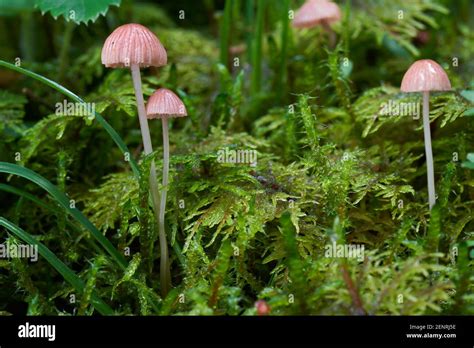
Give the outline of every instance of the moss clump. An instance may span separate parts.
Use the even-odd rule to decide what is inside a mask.
[[[251,30],[252,13],[236,5],[202,27],[202,17],[194,23],[189,12],[185,30],[172,7],[131,3],[115,9],[87,28],[76,28],[70,52],[71,63],[61,83],[90,101],[126,143],[130,151],[122,152],[94,118],[56,113],[54,105],[65,98],[33,79],[13,79],[0,92],[0,159],[32,169],[68,196],[71,206],[67,208],[45,192],[43,186],[11,174],[0,162],[1,225],[11,222],[42,243],[84,282],[81,291],[52,269],[52,265],[42,256],[36,264],[23,259],[0,260],[0,314],[96,315],[99,297],[115,314],[128,315],[256,315],[255,300],[266,300],[273,315],[405,315],[474,314],[472,259],[468,255],[474,235],[473,118],[472,78],[473,62],[469,60],[472,37],[465,17],[445,16],[446,11],[465,13],[466,2],[381,0],[340,4],[344,21],[333,27],[339,42],[331,48],[325,31],[317,28],[299,32],[288,26],[288,9],[278,2],[260,12],[259,30]],[[149,26],[166,46],[169,64],[164,68],[143,70],[145,98],[160,86],[176,90],[185,102],[190,118],[169,124],[173,128],[166,226],[169,237],[173,288],[166,298],[160,297],[158,233],[148,195],[148,176],[151,159],[161,168],[161,130],[159,122],[149,121],[155,153],[143,158],[130,72],[125,69],[105,70],[100,63],[100,46],[118,21],[128,22],[132,19]],[[419,55],[438,60],[448,72],[454,90],[431,95],[431,113],[437,204],[431,212],[427,206],[426,172],[420,120],[412,115],[384,114],[384,107],[403,103],[417,105],[421,96],[400,93],[399,86],[404,71]],[[21,66],[51,77],[58,73],[56,51],[44,52],[44,60],[27,61]],[[117,264],[91,232],[91,226],[99,230],[126,261],[126,265]],[[12,229],[0,228],[0,241],[22,242]],[[239,65],[219,64],[219,52],[228,49],[231,60],[238,58]],[[50,29],[61,24],[32,13]],[[227,27],[232,35],[222,39],[213,29]],[[75,220],[70,213],[80,209],[88,220]],[[455,48],[460,59],[458,67],[450,60]],[[138,174],[130,170],[131,161],[138,162]],[[54,42],[63,38],[60,32],[52,31]],[[8,53],[17,49],[14,44],[6,44]],[[20,29],[12,25],[12,35],[19,35]],[[68,300],[72,294],[78,299],[75,305]],[[0,26],[12,23],[1,17]],[[301,3],[289,1],[291,10]],[[397,19],[399,7],[405,19]],[[235,23],[219,23],[231,17]],[[206,8],[211,14],[220,9]]]

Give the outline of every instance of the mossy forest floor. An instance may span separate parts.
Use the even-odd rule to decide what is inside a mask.
[[[473,5],[471,1],[423,0],[336,1],[343,12],[341,21],[332,25],[337,40],[332,48],[327,29],[294,29],[288,14],[302,5],[302,0],[219,1],[123,2],[87,25],[67,24],[64,20],[36,10],[0,16],[0,85],[0,244],[17,245],[40,242],[45,248],[36,262],[18,258],[0,258],[0,314],[67,315],[257,315],[256,301],[264,299],[272,315],[437,315],[474,313],[472,258],[474,226],[474,154],[474,65]],[[154,158],[161,189],[162,147],[161,121],[149,121],[155,153],[144,157],[134,92],[129,69],[106,69],[99,58],[103,41],[119,25],[133,22],[147,26],[158,36],[169,54],[166,67],[141,70],[145,100],[160,86],[174,90],[185,103],[189,116],[170,121],[170,179],[166,217],[171,263],[172,291],[164,298],[160,293],[158,228],[149,200],[149,165]],[[432,93],[430,101],[437,204],[429,211],[422,124],[419,93],[401,93],[399,87],[404,73],[416,59],[435,59],[446,71],[454,88],[448,92]],[[75,100],[27,74],[28,70],[49,78],[86,100],[113,128],[128,150],[121,149],[96,118],[58,113],[56,104]],[[407,116],[399,105],[415,105]],[[113,251],[100,242],[105,239]]]

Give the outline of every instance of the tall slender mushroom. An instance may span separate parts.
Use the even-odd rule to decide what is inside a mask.
[[[152,96],[149,99],[146,108],[147,117],[150,119],[160,118],[162,120],[163,136],[163,169],[162,186],[159,221],[160,238],[165,235],[165,219],[167,192],[168,188],[169,168],[169,145],[168,122],[168,117],[182,117],[187,116],[187,111],[182,101],[175,93],[168,89],[164,88],[160,88],[154,92]],[[169,273],[166,273],[162,270],[169,270],[169,264],[164,264],[163,257],[162,260],[161,266],[162,274],[166,274],[167,278],[165,282],[162,278],[162,286],[170,286],[171,282]],[[168,288],[162,289],[166,294],[169,290]]]
[[[334,31],[331,29],[330,24],[340,21],[341,17],[341,12],[338,5],[332,1],[324,0],[307,0],[296,12],[292,24],[294,28],[310,28],[322,25],[329,35],[330,46],[334,48],[336,40]]]
[[[102,49],[101,58],[102,62],[106,67],[115,68],[130,68],[131,70],[136,99],[141,132],[145,154],[149,155],[153,151],[148,123],[145,110],[140,72],[140,68],[153,66],[160,67],[167,64],[167,53],[160,41],[150,30],[139,24],[125,24],[115,29],[106,40]],[[152,160],[150,174],[150,188],[154,213],[157,221],[159,222],[159,196],[155,165]],[[162,264],[168,265],[168,250],[166,240],[166,236],[160,235],[161,260]],[[170,270],[161,268],[161,277],[169,277]]]
[[[424,59],[417,61],[411,65],[404,75],[401,85],[401,92],[422,92],[423,96],[423,118],[424,138],[427,168],[428,191],[429,197],[429,208],[431,210],[435,203],[436,199],[434,177],[434,168],[431,141],[431,137],[429,117],[429,101],[430,91],[445,91],[451,89],[451,85],[448,77],[446,73],[440,65],[434,61],[429,59]]]

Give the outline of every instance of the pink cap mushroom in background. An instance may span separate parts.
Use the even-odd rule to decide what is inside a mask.
[[[139,24],[131,24],[123,25],[115,29],[106,40],[102,49],[101,60],[106,67],[117,68],[129,67],[136,64],[140,67],[147,67],[152,66],[159,67],[167,64],[167,54],[165,49],[155,34],[145,27]]]
[[[448,76],[442,67],[434,61],[430,59],[422,59],[424,60],[419,60],[412,64],[405,74],[401,84],[401,91],[405,92],[441,91],[450,90],[451,86]]]
[[[336,3],[326,0],[307,0],[303,5],[303,6],[296,11],[292,24],[296,28],[309,28],[314,27],[320,25],[327,25],[331,23],[339,21],[341,18],[341,13],[339,7]]]
[[[175,93],[168,89],[164,88],[160,88],[154,92],[152,96],[150,97],[146,106],[146,111],[148,119],[167,117],[180,117],[187,116],[187,112],[185,106],[179,97]]]

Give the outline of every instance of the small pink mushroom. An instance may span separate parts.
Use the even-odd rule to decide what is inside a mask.
[[[115,68],[130,68],[131,70],[137,105],[139,119],[145,154],[153,153],[151,138],[145,110],[140,72],[140,68],[152,66],[157,67],[163,66],[167,64],[167,54],[165,49],[155,34],[145,27],[139,24],[125,24],[115,29],[106,40],[102,48],[101,57],[102,62],[106,67]],[[166,296],[168,287],[170,289],[170,273],[168,257],[168,249],[165,235],[160,234],[161,266],[160,271],[162,295]],[[158,211],[159,197],[156,174],[155,164],[153,160],[151,164],[150,177],[150,191],[153,205],[153,209],[157,220],[159,220],[160,211]]]
[[[401,92],[423,92],[423,119],[424,137],[427,167],[428,190],[429,198],[429,204],[430,210],[435,205],[436,199],[434,179],[434,170],[429,117],[429,91],[446,91],[451,89],[451,85],[448,77],[446,73],[440,65],[434,61],[429,59],[425,59],[414,62],[404,75],[401,85]]]
[[[184,104],[181,100],[175,93],[168,89],[164,88],[159,88],[161,89],[156,90],[153,94],[149,99],[146,108],[147,115],[148,119],[160,118],[163,122],[167,122],[167,117],[182,117],[187,116],[187,112]]]
[[[324,23],[329,24],[337,22],[341,19],[341,13],[338,5],[333,2],[326,0],[307,0],[296,12],[292,23],[295,28],[311,28],[320,25]]]
[[[326,0],[307,0],[296,12],[292,24],[296,28],[310,28],[322,25],[321,26],[329,33],[331,47],[335,46],[335,32],[330,28],[330,24],[337,22],[341,20],[341,12],[338,5],[336,3]]]
[[[187,112],[185,106],[179,97],[174,93],[172,91],[165,88],[160,88],[150,97],[146,106],[146,111],[148,119],[161,118],[163,130],[163,169],[162,188],[159,215],[159,227],[160,243],[166,243],[166,239],[161,242],[161,238],[165,238],[165,217],[168,181],[169,175],[169,145],[168,122],[168,117],[182,117],[187,116]],[[162,284],[170,284],[171,280],[167,279]],[[163,266],[167,271],[169,268],[169,264]],[[169,289],[164,289],[165,293],[167,293]],[[168,273],[166,277],[170,277]]]
[[[106,40],[103,47],[101,55],[102,62],[106,67],[115,68],[129,68],[135,65],[139,67],[147,67],[152,66],[159,67],[167,64],[167,54],[165,49],[155,34],[145,27],[139,24],[132,23],[123,25],[115,29]]]
[[[418,92],[441,91],[451,90],[451,85],[448,76],[442,67],[434,61],[430,59],[422,59],[424,60],[419,60],[412,64],[405,74],[401,84],[401,92]]]

